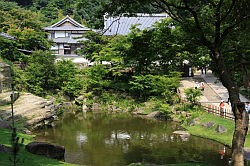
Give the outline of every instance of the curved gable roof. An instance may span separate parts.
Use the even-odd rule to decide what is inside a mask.
[[[51,26],[52,27],[59,27],[66,22],[69,22],[76,27],[81,28],[86,28],[84,26],[77,22],[73,19],[67,15],[66,17],[56,23]]]
[[[88,28],[82,25],[67,15],[66,17],[56,23],[51,26],[46,27],[43,29],[48,30],[90,30],[90,28]],[[71,25],[72,26],[68,26],[70,25],[62,26],[67,23],[70,23]]]

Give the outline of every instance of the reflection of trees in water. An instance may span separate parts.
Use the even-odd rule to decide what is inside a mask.
[[[220,144],[207,140],[195,137],[190,137],[189,141],[184,141],[179,135],[171,134],[178,126],[174,124],[163,122],[158,122],[151,120],[147,120],[139,118],[135,118],[130,116],[118,115],[112,116],[110,115],[92,114],[87,116],[87,118],[73,118],[76,115],[64,117],[62,123],[57,128],[46,130],[47,134],[46,138],[51,141],[50,142],[65,146],[66,150],[66,161],[86,165],[104,166],[117,165],[125,165],[134,162],[141,162],[143,161],[161,164],[183,162],[191,160],[210,162],[219,163],[216,159],[218,150]],[[220,163],[222,166],[225,163]]]

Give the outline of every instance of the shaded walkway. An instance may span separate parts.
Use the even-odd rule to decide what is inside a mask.
[[[194,77],[184,77],[182,81],[181,80],[181,85],[179,89],[181,93],[182,97],[184,97],[184,89],[195,87],[195,82],[202,83],[200,82],[204,82],[205,84],[205,89],[202,96],[201,97],[200,102],[203,103],[209,103],[216,106],[219,106],[220,101],[223,100],[226,102],[227,102],[229,97],[227,89],[225,88],[219,80],[219,79],[214,76],[211,71],[208,71],[207,74],[201,74],[201,72],[199,71],[195,73],[194,72]],[[240,95],[240,98],[242,102],[245,102],[250,101],[244,97],[245,96]],[[229,109],[231,108],[229,104],[226,104],[226,108]]]

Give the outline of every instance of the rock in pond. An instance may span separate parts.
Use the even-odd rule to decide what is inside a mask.
[[[149,117],[147,118],[152,118],[158,120],[167,120],[167,117],[164,115],[165,114],[159,111],[155,111],[145,116]]]
[[[189,133],[186,131],[174,131],[173,134],[175,134],[179,135],[183,142],[184,141],[188,141],[189,137],[190,137],[190,133]]]
[[[50,158],[59,159],[64,159],[65,149],[64,147],[60,146],[58,146],[44,142],[32,142],[25,146],[25,149],[29,152],[33,154],[42,155],[43,155]]]
[[[174,131],[173,134],[182,135],[189,135],[191,134],[186,131],[182,131],[178,130],[179,131]]]

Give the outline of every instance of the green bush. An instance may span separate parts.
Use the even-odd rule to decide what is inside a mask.
[[[109,71],[104,67],[106,66],[100,65],[95,65],[91,67],[86,69],[85,72],[87,76],[87,89],[88,91],[92,91],[97,94],[101,94],[102,90],[109,87],[111,81],[106,79],[105,78]]]
[[[157,76],[159,75],[142,75],[140,76],[133,76],[131,81],[129,83],[131,87],[130,88],[131,92],[138,97],[144,99],[144,100],[151,96],[163,96],[170,93],[174,93],[175,91],[179,86],[179,77]]]
[[[83,88],[83,84],[81,79],[76,77],[72,77],[74,78],[70,78],[67,82],[65,82],[62,88],[63,91],[65,95],[68,95],[70,97],[75,97],[79,96],[81,91]]]
[[[55,58],[56,57],[49,52],[47,51],[34,51],[30,57],[29,55],[28,63],[25,69],[26,70],[14,69],[14,78],[16,86],[18,90],[24,90],[35,94],[40,96],[44,96],[48,90],[54,89],[55,85],[55,80],[56,74],[54,62]]]
[[[161,101],[158,101],[155,106],[154,109],[155,111],[159,111],[165,115],[167,117],[165,118],[170,118],[170,116],[172,112],[171,113],[171,109],[170,105],[165,103]]]
[[[66,83],[71,79],[77,74],[77,69],[75,65],[72,61],[68,60],[60,60],[62,61],[57,61],[55,65],[56,72],[56,76],[55,81],[56,79],[56,84],[58,87],[59,88],[63,87],[65,84]]]
[[[197,104],[200,97],[201,97],[202,93],[200,89],[188,88],[189,89],[185,89],[184,93],[185,92],[186,99],[193,105]]]

